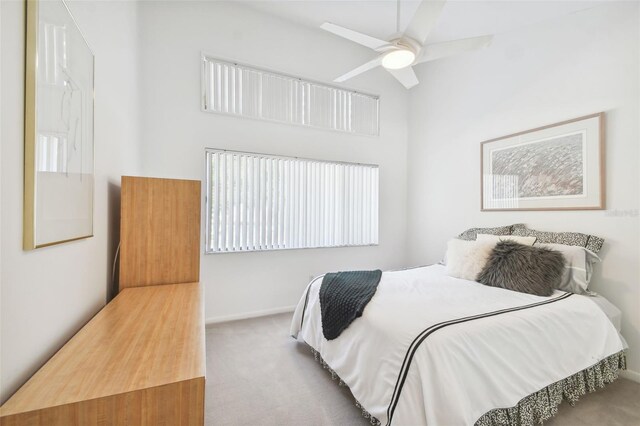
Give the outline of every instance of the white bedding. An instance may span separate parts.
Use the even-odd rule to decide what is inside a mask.
[[[472,425],[484,414],[492,409],[514,406],[524,397],[593,365],[601,360],[622,350],[624,345],[617,331],[602,310],[588,298],[557,291],[551,297],[540,297],[482,285],[476,282],[448,277],[440,264],[402,271],[384,272],[376,293],[363,312],[338,338],[328,341],[323,337],[319,298],[320,279],[313,280],[299,302],[292,321],[291,334],[313,347],[349,387],[354,396],[366,410],[384,425]]]
[[[618,332],[622,331],[621,330],[622,313],[618,308],[601,295],[597,295],[591,296],[586,295],[581,297],[587,297],[601,309],[606,315],[612,323]]]

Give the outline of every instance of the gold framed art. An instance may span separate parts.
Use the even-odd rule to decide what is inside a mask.
[[[605,208],[605,153],[604,149],[605,133],[604,112],[593,114],[486,141],[481,143],[481,211],[538,210],[596,210]]]
[[[94,56],[67,6],[63,0],[27,0],[26,70],[25,79],[25,152],[24,175],[24,215],[23,248],[29,250],[93,236],[94,158]]]

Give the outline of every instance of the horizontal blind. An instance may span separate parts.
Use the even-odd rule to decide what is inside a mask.
[[[378,166],[324,161],[239,152],[208,149],[206,153],[207,173],[207,253],[214,253],[306,248],[372,245],[378,243],[378,189],[379,181]]]
[[[259,69],[227,62],[212,58],[203,57],[203,109],[207,111],[275,121],[365,135],[378,135],[379,125],[379,97],[355,92],[336,87]]]

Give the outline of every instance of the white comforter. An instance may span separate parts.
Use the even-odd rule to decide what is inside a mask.
[[[541,297],[485,286],[478,283],[446,276],[444,266],[434,265],[402,271],[384,272],[376,293],[365,309],[362,317],[357,319],[336,339],[328,341],[323,337],[319,297],[321,278],[312,281],[299,302],[292,321],[291,334],[312,346],[349,387],[362,406],[385,425],[471,425],[491,409],[515,406],[525,396],[578,372],[623,349],[624,343],[606,315],[587,297],[558,291],[550,297]]]

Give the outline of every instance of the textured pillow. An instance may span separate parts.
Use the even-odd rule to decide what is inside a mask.
[[[593,271],[593,265],[601,260],[596,254],[583,247],[558,244],[542,244],[536,243],[533,247],[544,247],[561,252],[565,258],[566,262],[564,271],[562,281],[557,289],[578,294],[588,294],[588,287]]]
[[[468,280],[475,281],[478,275],[484,267],[493,248],[496,243],[486,243],[474,241],[466,241],[458,239],[453,239],[448,242],[448,246],[446,254],[446,273],[451,276]]]
[[[541,296],[550,296],[561,283],[565,266],[565,258],[560,252],[545,248],[527,246],[510,241],[498,242],[492,251],[486,265],[477,277],[477,281],[486,285]]]
[[[519,236],[536,236],[538,243],[551,243],[584,247],[595,253],[599,252],[605,240],[596,236],[586,234],[571,232],[546,232],[530,229],[522,224],[513,225],[511,234]]]
[[[492,242],[496,244],[501,241],[511,241],[519,243],[525,245],[529,246],[533,246],[536,241],[536,237],[528,237],[509,235],[504,236],[500,235],[478,234],[476,241],[488,242]]]
[[[477,234],[505,235],[511,235],[513,224],[508,226],[504,226],[491,228],[471,228],[459,234],[457,238],[463,240],[469,241],[476,240]]]

